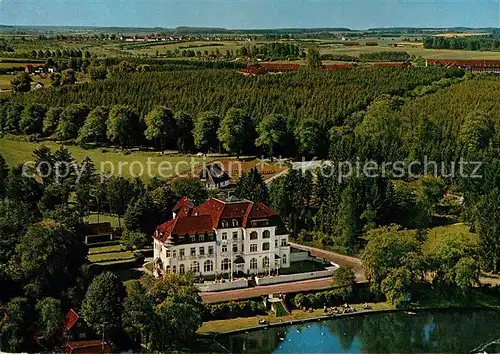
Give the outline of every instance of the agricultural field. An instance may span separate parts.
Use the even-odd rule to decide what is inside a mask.
[[[221,41],[209,40],[207,41],[186,41],[170,43],[164,43],[158,44],[152,43],[142,44],[132,43],[119,45],[122,49],[130,53],[141,55],[147,55],[152,56],[156,55],[156,50],[160,55],[168,53],[166,51],[174,51],[178,49],[181,51],[185,49],[204,52],[206,50],[210,52],[217,49],[223,54],[227,50],[235,51],[243,46],[264,44],[264,42],[231,41]]]
[[[7,68],[18,67],[22,67],[27,64],[29,63],[27,62],[13,62],[15,63],[9,62],[4,62],[0,61],[0,68]]]
[[[10,90],[11,88],[11,81],[15,76],[15,74],[0,74],[0,90]],[[32,76],[33,81],[31,82],[32,87],[36,85],[36,83],[41,82],[45,85],[45,86],[50,85],[50,80],[48,76]]]
[[[500,59],[500,52],[488,51],[469,51],[461,50],[439,49],[427,49],[423,47],[422,43],[418,42],[402,42],[401,39],[395,40],[390,44],[385,44],[381,43],[377,46],[365,46],[363,41],[360,41],[361,46],[347,46],[335,44],[328,44],[322,45],[320,44],[318,48],[321,54],[331,54],[357,56],[363,53],[370,53],[383,51],[396,52],[406,52],[417,57],[422,57],[426,59],[434,58],[439,59],[488,59],[495,60]],[[392,44],[399,44],[403,47],[392,47]],[[375,38],[374,40],[378,42]]]
[[[440,237],[446,234],[453,234],[457,235],[462,234],[465,238],[471,242],[478,242],[478,235],[469,231],[469,226],[465,224],[461,223],[456,224],[447,225],[443,226],[435,227],[429,230],[427,239],[423,246],[424,253],[430,252],[431,250],[435,248],[435,243],[439,241]]]
[[[145,167],[141,178],[146,181],[150,179],[148,173],[148,160],[151,167],[151,175],[159,175],[159,170],[161,169],[160,173],[169,179],[188,172],[203,161],[201,157],[174,154],[170,155],[161,155],[155,152],[134,151],[129,153],[118,149],[98,149],[88,150],[75,146],[68,145],[66,146],[76,160],[80,162],[87,156],[91,158],[99,172],[107,174],[120,175],[130,178],[139,174],[141,165]],[[14,166],[33,160],[33,150],[44,145],[55,151],[60,145],[54,142],[31,142],[16,140],[11,140],[7,138],[0,138],[0,153],[4,158],[9,166]]]

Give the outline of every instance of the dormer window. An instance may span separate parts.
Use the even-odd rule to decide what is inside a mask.
[[[238,221],[234,219],[232,221],[232,225],[233,227],[237,227],[238,225]]]
[[[191,242],[195,242],[196,238],[195,235],[192,235],[190,236]]]
[[[222,226],[223,228],[227,228],[228,226],[228,222],[226,221],[222,221]]]

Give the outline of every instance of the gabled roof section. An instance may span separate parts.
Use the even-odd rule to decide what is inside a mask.
[[[72,309],[70,309],[66,314],[64,319],[63,322],[64,327],[68,330],[70,330],[76,323],[79,320],[80,316]]]
[[[153,237],[164,243],[166,242],[174,244],[177,243],[179,236],[192,235],[198,234],[213,233],[212,220],[211,215],[191,215],[185,216],[178,217],[158,226]]]
[[[183,196],[176,204],[172,210],[175,213],[179,212],[183,207],[188,205],[191,201],[188,196]]]
[[[263,203],[256,203],[246,200],[239,199],[230,201],[224,201],[214,198],[210,198],[198,207],[194,208],[188,205],[181,206],[181,211],[187,209],[186,213],[182,212],[177,214],[176,218],[168,221],[162,224],[157,227],[153,237],[163,243],[172,244],[176,244],[182,242],[180,238],[186,235],[202,235],[207,233],[212,234],[214,230],[224,227],[241,227],[246,228],[251,226],[250,222],[254,220],[269,220],[269,225],[276,226],[276,234],[287,234],[288,232],[281,218],[275,210]],[[228,224],[223,223],[228,220]],[[233,225],[233,221],[238,222]]]
[[[231,180],[230,176],[226,173],[220,165],[216,163],[206,165],[203,169],[202,169],[198,175],[199,179],[204,180],[208,180],[212,184],[216,184]]]

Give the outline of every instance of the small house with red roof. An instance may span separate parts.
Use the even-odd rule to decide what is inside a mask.
[[[90,329],[84,320],[78,312],[71,308],[66,314],[63,322],[64,336],[67,342],[82,340],[86,340],[95,338],[96,334]]]
[[[182,274],[191,271],[198,275],[210,276],[237,273],[244,275],[269,273],[280,268],[286,268],[290,266],[290,247],[288,241],[289,233],[278,213],[264,203],[252,202],[248,200],[232,198],[225,200],[210,198],[196,208],[188,198],[183,197],[173,209],[174,218],[157,227],[154,233],[154,257],[156,269],[162,272],[172,272]]]
[[[426,66],[438,66],[448,68],[458,68],[474,72],[487,72],[500,73],[500,60],[477,60],[455,59],[426,59]]]

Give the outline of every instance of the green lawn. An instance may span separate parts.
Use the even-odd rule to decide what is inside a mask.
[[[321,317],[325,315],[323,309],[317,309],[312,312],[297,310],[292,311],[291,315],[280,317],[278,318],[273,315],[249,317],[233,318],[235,319],[217,320],[204,322],[198,331],[199,334],[222,333],[259,326],[258,321],[265,318],[270,323],[275,323],[288,322],[294,320],[303,320],[313,318]],[[379,303],[369,303],[373,310],[385,310],[394,308],[390,303],[383,302]],[[363,304],[353,305],[359,312],[363,311]]]
[[[460,223],[456,224],[448,225],[436,227],[429,230],[427,241],[424,243],[423,248],[424,253],[426,253],[433,249],[436,241],[444,234],[448,233],[457,234],[462,234],[471,240],[478,241],[478,235],[469,231],[468,225]]]
[[[75,159],[80,162],[87,156],[93,160],[97,171],[108,174],[119,175],[130,178],[140,174],[142,168],[142,180],[150,180],[149,170],[152,175],[164,176],[168,180],[179,174],[183,174],[189,172],[203,160],[195,156],[179,155],[175,154],[171,155],[161,155],[156,152],[133,151],[132,153],[128,154],[119,149],[95,149],[87,150],[77,146],[71,145],[67,145],[67,147]],[[14,166],[33,160],[33,150],[45,145],[55,151],[60,145],[52,141],[38,142],[30,142],[5,138],[0,138],[0,153],[4,158],[9,166]]]
[[[99,216],[96,214],[89,214],[84,220],[85,222],[90,223],[95,223],[110,222],[113,229],[118,227],[118,217],[115,215],[99,214]]]
[[[89,254],[92,255],[108,253],[119,252],[126,251],[125,247],[121,245],[108,245],[110,246],[95,247],[89,248]]]
[[[299,273],[303,273],[315,271],[326,270],[325,266],[318,262],[308,260],[306,261],[292,262],[289,268],[281,268],[279,272],[282,275]]]
[[[134,253],[131,251],[124,251],[120,252],[111,252],[107,253],[89,254],[88,257],[89,261],[93,263],[97,263],[110,262],[118,261],[131,260],[136,258]]]

